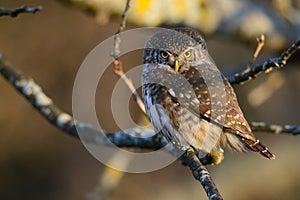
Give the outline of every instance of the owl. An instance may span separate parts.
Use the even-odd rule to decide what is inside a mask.
[[[205,41],[197,31],[190,28],[184,28],[166,29],[153,35],[146,43],[144,51],[144,65],[142,75],[142,93],[147,115],[156,132],[161,134],[170,142],[183,151],[191,147],[196,150],[199,158],[209,158],[208,164],[217,164],[221,162],[223,158],[223,151],[222,147],[226,146],[234,150],[244,152],[250,150],[258,152],[265,157],[271,159],[276,158],[254,135],[239,106],[234,90],[224,75],[218,69],[209,55]]]

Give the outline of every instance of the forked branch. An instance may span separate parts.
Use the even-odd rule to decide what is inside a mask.
[[[270,72],[274,69],[278,69],[284,67],[287,63],[288,61],[291,57],[293,55],[299,50],[300,46],[300,38],[298,38],[290,47],[279,56],[274,58],[269,59],[262,64],[249,67],[242,71],[233,75],[227,77],[227,78],[231,84],[244,84],[244,83],[257,77],[260,73],[264,72],[266,73]]]

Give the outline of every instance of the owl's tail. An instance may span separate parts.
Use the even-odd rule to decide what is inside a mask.
[[[257,138],[256,141],[251,140],[246,138],[241,138],[241,139],[246,145],[249,149],[253,151],[258,152],[265,157],[269,159],[275,159],[275,155],[270,152],[267,147],[262,144]]]

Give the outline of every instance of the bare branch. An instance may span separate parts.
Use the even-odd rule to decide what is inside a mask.
[[[221,200],[223,199],[218,190],[205,166],[201,163],[195,154],[195,152],[191,149],[189,149],[182,155],[180,159],[183,163],[184,164],[188,165],[195,179],[199,181],[202,185],[208,196],[209,200]]]
[[[125,29],[126,25],[126,21],[127,13],[130,7],[130,0],[127,0],[126,3],[125,8],[122,14],[121,21],[118,29],[114,36],[114,51],[112,55],[114,58],[114,73],[120,77],[123,80],[130,90],[134,95],[136,101],[141,110],[145,113],[145,108],[143,103],[136,90],[135,89],[131,79],[130,79],[124,74],[122,62],[118,60],[120,55],[120,48],[121,38],[120,33]]]
[[[114,73],[120,77],[124,82],[130,90],[134,96],[137,103],[139,107],[143,112],[144,113],[146,113],[144,104],[140,97],[135,89],[131,79],[130,79],[124,74],[122,62],[120,61],[119,60],[120,52],[120,48],[121,38],[120,33],[125,29],[126,25],[126,21],[127,13],[130,7],[130,0],[127,0],[125,8],[122,14],[121,23],[120,23],[118,31],[115,33],[114,38],[114,51],[112,55],[114,58]]]
[[[227,78],[231,84],[243,84],[246,82],[255,78],[262,72],[268,73],[275,69],[281,68],[285,66],[287,62],[291,57],[293,55],[297,52],[300,47],[300,39],[299,37],[295,43],[294,43],[285,51],[278,57],[273,58],[266,61],[263,64],[259,65],[253,66],[249,69],[244,70],[241,72],[227,77]]]
[[[40,86],[34,82],[32,78],[26,76],[19,71],[9,65],[2,56],[0,56],[0,71],[1,75],[9,81],[16,90],[20,92],[39,113],[48,121],[55,126],[59,128],[68,134],[74,137],[79,138],[78,131],[86,132],[86,135],[81,135],[82,139],[88,142],[98,144],[107,144],[111,142],[117,146],[122,147],[136,147],[148,149],[158,149],[164,146],[166,143],[163,138],[159,136],[155,136],[146,138],[134,137],[124,133],[129,132],[137,136],[141,135],[141,133],[153,135],[153,129],[148,129],[134,128],[115,133],[113,134],[98,130],[95,129],[89,124],[78,122],[76,122],[72,116],[64,112],[57,106],[53,102],[42,90]]]
[[[251,122],[250,125],[252,130],[258,132],[262,132],[280,134],[286,134],[299,135],[300,133],[300,126],[294,125],[281,125],[271,124],[267,124],[263,122]]]
[[[33,14],[37,12],[42,10],[42,6],[39,6],[31,8],[26,6],[21,6],[20,8],[12,9],[10,9],[0,8],[0,16],[8,16],[15,17],[19,15],[17,14],[26,13],[33,13]]]
[[[261,36],[257,38],[258,45],[257,46],[255,53],[254,53],[252,62],[254,62],[257,58],[263,47],[265,42],[265,36],[263,35],[259,35]]]
[[[127,0],[126,3],[126,4],[125,8],[122,14],[122,16],[121,23],[120,23],[118,31],[115,33],[114,38],[114,51],[112,56],[113,56],[115,60],[119,60],[118,59],[120,55],[120,47],[121,39],[120,34],[124,29],[126,26],[126,21],[127,13],[130,7],[130,0]]]
[[[119,76],[124,82],[130,90],[134,96],[137,103],[139,107],[143,112],[145,114],[146,112],[144,104],[139,95],[135,89],[134,85],[133,84],[131,79],[130,79],[124,74],[123,69],[122,63],[118,60],[115,60],[114,63],[114,70],[115,74]]]

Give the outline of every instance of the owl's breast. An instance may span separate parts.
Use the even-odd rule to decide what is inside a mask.
[[[175,142],[180,144],[183,146],[193,145],[195,147],[207,151],[215,146],[215,142],[219,140],[214,138],[220,134],[220,129],[211,124],[194,113],[189,110],[186,106],[181,104],[170,92],[172,93],[171,89],[165,87],[158,84],[148,84],[143,86],[143,96],[145,104],[147,115],[156,132],[162,133],[167,140]],[[210,142],[204,143],[205,138]],[[203,144],[207,145],[209,147],[203,147]]]

